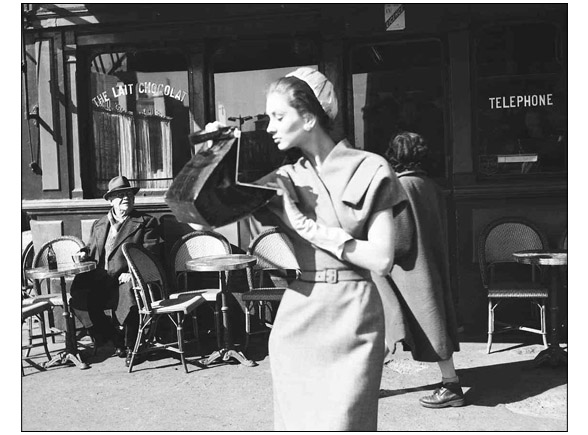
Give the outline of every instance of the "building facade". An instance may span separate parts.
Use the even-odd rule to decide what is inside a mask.
[[[264,88],[276,78],[302,65],[315,66],[328,76],[340,96],[340,111],[334,127],[335,139],[347,138],[354,146],[382,154],[393,134],[407,129],[423,134],[429,142],[431,153],[428,171],[447,193],[452,280],[461,323],[467,328],[484,329],[486,304],[476,257],[476,239],[486,223],[503,216],[524,216],[541,226],[555,248],[567,226],[567,4],[171,4],[23,4],[23,59],[22,180],[23,229],[31,228],[35,244],[65,233],[87,239],[92,222],[107,211],[109,204],[101,198],[109,179],[121,172],[141,188],[136,206],[162,219],[167,246],[189,227],[175,221],[164,199],[166,189],[194,152],[187,136],[215,119],[248,131],[265,128]],[[219,229],[235,245],[246,249],[250,236],[245,221]]]

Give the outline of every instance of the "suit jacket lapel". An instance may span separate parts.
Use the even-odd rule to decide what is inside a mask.
[[[94,235],[96,243],[95,250],[96,248],[95,260],[99,261],[105,246],[108,230],[110,225],[107,216],[103,216],[105,217],[100,218],[95,225],[94,230]]]
[[[331,221],[337,222],[339,226],[343,228],[337,204],[339,203],[346,186],[355,171],[366,156],[356,154],[345,139],[336,145],[324,161],[319,174],[312,168],[314,173],[320,181],[321,186],[327,194],[331,204],[331,208],[326,208],[321,211],[325,217]]]

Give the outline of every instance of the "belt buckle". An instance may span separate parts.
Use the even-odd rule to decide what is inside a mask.
[[[333,284],[338,282],[338,270],[336,269],[325,269],[325,282],[328,283]]]

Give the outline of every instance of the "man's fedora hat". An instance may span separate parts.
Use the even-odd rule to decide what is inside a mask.
[[[132,191],[135,195],[141,188],[131,186],[129,180],[124,176],[117,176],[110,180],[108,186],[108,190],[103,196],[107,201],[112,194],[124,191]]]

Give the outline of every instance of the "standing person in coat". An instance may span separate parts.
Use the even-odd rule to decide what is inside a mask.
[[[402,188],[386,160],[378,155],[353,148],[345,141],[335,143],[329,134],[330,125],[337,115],[337,99],[332,85],[322,73],[310,68],[301,68],[271,84],[267,95],[266,110],[270,120],[267,130],[280,150],[299,149],[303,155],[295,164],[283,166],[274,175],[281,192],[256,217],[265,224],[278,225],[290,236],[301,268],[299,278],[286,290],[277,313],[269,341],[269,352],[274,394],[274,424],[276,430],[377,431],[378,398],[385,350],[383,309],[379,294],[369,274],[388,275],[394,261],[394,234],[393,209],[407,200]]]
[[[396,259],[391,275],[392,281],[378,281],[378,287],[382,293],[386,315],[387,329],[387,343],[393,353],[395,342],[403,338],[416,361],[438,362],[443,382],[432,394],[420,399],[421,406],[434,408],[462,406],[466,403],[453,362],[453,353],[459,350],[456,317],[450,284],[448,243],[445,199],[441,190],[422,170],[421,165],[428,152],[426,144],[420,135],[409,132],[403,132],[394,137],[390,142],[386,155],[408,197],[410,207],[399,217],[404,220],[396,228],[412,237],[410,247],[402,257]],[[404,326],[398,319],[403,316]]]
[[[134,209],[135,195],[140,188],[131,186],[127,178],[123,176],[118,176],[110,180],[104,199],[110,202],[112,207],[108,213],[93,224],[88,246],[83,249],[88,258],[97,262],[96,270],[75,276],[71,289],[71,305],[82,322],[90,331],[98,346],[111,339],[115,345],[115,355],[128,360],[138,333],[139,319],[134,296],[132,290],[132,282],[127,263],[122,251],[122,244],[129,242],[140,244],[156,255],[159,255],[159,229],[157,219]],[[116,319],[122,327],[124,336],[121,336],[116,324],[112,323],[103,311],[107,309],[113,309]]]

